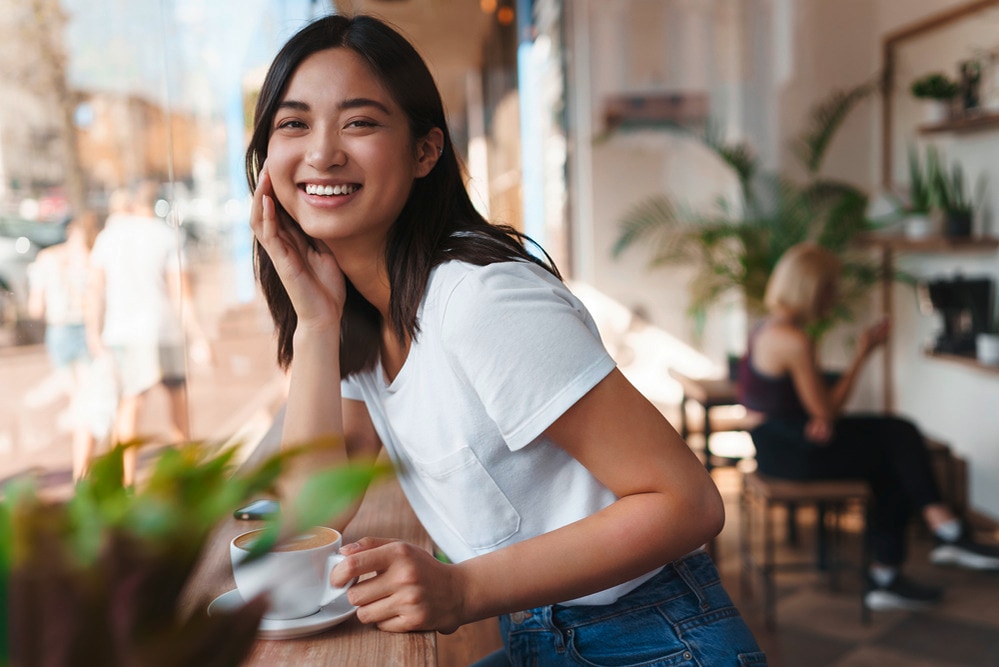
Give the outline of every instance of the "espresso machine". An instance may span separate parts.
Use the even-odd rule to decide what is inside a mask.
[[[988,277],[968,277],[958,274],[952,278],[921,281],[917,288],[921,312],[926,314],[937,313],[942,317],[943,329],[934,342],[933,352],[975,356],[977,334],[987,332],[992,321],[994,281]]]

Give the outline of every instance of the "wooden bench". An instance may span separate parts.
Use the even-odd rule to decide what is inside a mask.
[[[831,589],[838,590],[838,572],[843,569],[853,569],[864,581],[869,557],[861,525],[861,550],[858,561],[852,564],[842,559],[840,518],[844,511],[853,507],[860,509],[860,514],[866,521],[866,510],[870,495],[868,484],[862,480],[828,480],[798,481],[773,478],[752,471],[743,473],[743,484],[740,502],[740,546],[742,591],[747,598],[751,595],[754,574],[761,582],[764,619],[767,629],[774,630],[776,623],[775,576],[778,571],[818,567],[829,572]],[[814,561],[778,562],[776,554],[776,537],[772,511],[776,507],[794,508],[810,505],[817,507],[817,556]],[[754,550],[754,513],[762,518],[762,530],[755,541],[763,543]],[[863,600],[866,587],[862,585],[860,594],[861,616],[864,623],[869,622],[869,613]],[[762,555],[757,554],[761,545]]]

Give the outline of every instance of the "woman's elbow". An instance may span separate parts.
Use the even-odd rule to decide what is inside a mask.
[[[705,542],[713,538],[721,532],[725,522],[725,508],[723,500],[717,487],[713,483],[705,486],[699,497],[696,510],[699,521],[698,522],[702,534],[702,538]]]

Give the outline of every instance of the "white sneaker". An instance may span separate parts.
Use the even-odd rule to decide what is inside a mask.
[[[942,599],[942,591],[936,588],[919,584],[899,574],[888,586],[879,586],[868,576],[868,589],[865,595],[864,603],[867,608],[877,611],[890,610],[921,610],[929,608]]]
[[[951,543],[938,541],[938,545],[930,553],[931,562],[938,565],[952,565],[977,570],[999,570],[999,547],[977,543],[963,536],[958,540]]]

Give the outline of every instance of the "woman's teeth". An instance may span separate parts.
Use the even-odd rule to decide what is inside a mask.
[[[310,195],[321,195],[325,196],[342,195],[352,194],[359,186],[353,184],[335,185],[329,185],[307,184],[305,187],[305,192]]]

